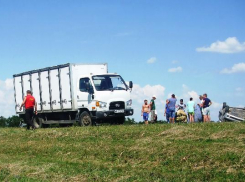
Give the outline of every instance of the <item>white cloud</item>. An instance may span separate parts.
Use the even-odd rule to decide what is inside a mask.
[[[196,48],[196,51],[199,52],[210,52],[227,53],[236,53],[245,51],[245,42],[240,43],[237,39],[236,37],[230,37],[223,41],[217,41],[213,43],[208,47],[204,47]]]
[[[167,71],[172,73],[177,72],[182,72],[182,67],[177,67],[175,68],[171,68]]]
[[[237,63],[239,64],[234,64],[232,68],[228,69],[228,68],[223,69],[220,73],[227,74],[229,74],[241,72],[245,72],[245,63]]]
[[[152,57],[146,61],[148,62],[146,63],[150,64],[155,63],[157,59],[156,57]]]
[[[14,94],[13,83],[13,79],[7,79],[4,81],[0,80],[0,112],[0,116],[8,117],[14,115],[15,113],[15,107]]]

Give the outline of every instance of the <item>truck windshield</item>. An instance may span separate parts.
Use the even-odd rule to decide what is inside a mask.
[[[128,88],[124,81],[121,77],[122,76],[114,75],[100,75],[96,76],[92,76],[93,82],[97,91],[114,90],[127,90]]]

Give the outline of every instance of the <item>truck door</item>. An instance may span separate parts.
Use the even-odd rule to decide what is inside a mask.
[[[20,106],[23,100],[23,96],[22,83],[21,76],[17,77],[15,77],[14,80],[15,96],[16,106],[15,104],[16,113],[22,113],[23,109],[22,111],[18,110],[20,109]]]
[[[92,108],[88,108],[88,106],[92,101],[92,94],[89,93],[89,90],[92,90],[93,88],[91,82],[89,78],[81,78],[79,81],[79,90],[77,94],[77,103],[79,108],[86,108],[90,109]],[[89,87],[89,89],[88,91],[87,85],[88,83]]]
[[[53,110],[57,110],[61,109],[60,94],[59,78],[59,74],[58,69],[54,69],[56,70],[51,70],[50,73],[50,84],[51,102],[52,108]]]
[[[61,68],[60,71],[60,81],[61,89],[60,87],[61,91],[61,98],[62,108],[65,109],[71,109],[72,107],[71,90],[70,80],[70,76],[69,67],[64,67],[66,68]]]
[[[37,111],[41,111],[41,107],[40,92],[39,77],[38,73],[33,73],[35,74],[32,74],[31,78],[31,82],[33,95],[37,103]]]
[[[45,110],[49,110],[51,109],[50,104],[50,99],[49,84],[49,78],[48,71],[43,71],[45,72],[41,72],[40,75],[41,91],[42,105],[42,109]]]

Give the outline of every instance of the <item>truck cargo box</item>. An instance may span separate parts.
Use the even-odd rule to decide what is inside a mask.
[[[76,82],[78,77],[82,75],[93,74],[93,73],[100,74],[104,74],[108,72],[107,65],[106,63],[98,64],[76,64],[68,63],[66,64],[34,70],[18,74],[13,75],[14,86],[15,100],[15,109],[17,114],[23,114],[24,111],[20,111],[20,106],[28,89],[32,91],[37,103],[37,109],[39,113],[46,112],[59,112],[64,110],[68,111],[77,109],[77,105],[75,97],[76,87]]]

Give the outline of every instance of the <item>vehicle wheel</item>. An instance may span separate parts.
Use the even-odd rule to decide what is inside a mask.
[[[122,125],[125,121],[125,117],[123,116],[124,117],[117,118],[117,124]]]
[[[81,113],[83,114],[80,115],[79,125],[82,126],[92,126],[93,124],[92,120],[88,112],[85,111]]]
[[[43,122],[43,118],[39,117],[35,117],[33,121],[34,122],[34,126],[37,128],[46,128],[50,125],[47,124],[44,124]]]

